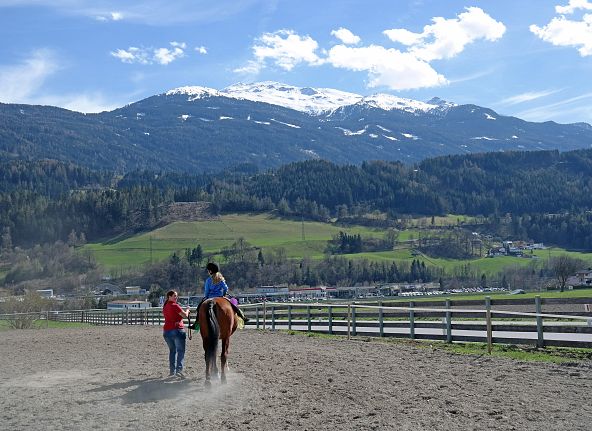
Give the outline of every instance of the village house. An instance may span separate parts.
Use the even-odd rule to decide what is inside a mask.
[[[125,310],[130,309],[137,310],[150,308],[151,306],[150,302],[137,300],[114,300],[116,301],[111,301],[107,303],[107,310]]]

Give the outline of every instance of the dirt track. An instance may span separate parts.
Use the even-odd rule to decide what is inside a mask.
[[[238,333],[232,338],[228,385],[206,390],[203,383],[203,356],[199,334],[188,344],[186,370],[189,378],[182,381],[168,379],[168,352],[158,327],[123,326],[82,329],[0,331],[0,430],[51,429],[55,430],[152,429],[269,430],[359,430],[376,429],[413,430],[589,430],[592,425],[592,364],[564,366],[520,362],[494,358],[461,356],[406,345],[357,340],[308,338],[304,336],[246,330]]]

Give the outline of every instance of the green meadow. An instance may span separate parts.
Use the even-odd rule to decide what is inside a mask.
[[[223,215],[217,220],[189,222],[176,222],[161,228],[117,241],[113,240],[89,244],[84,247],[93,251],[98,261],[107,267],[132,266],[149,263],[152,255],[152,261],[165,259],[174,252],[182,252],[188,248],[193,248],[200,244],[205,254],[216,255],[241,237],[254,246],[261,248],[266,252],[277,250],[283,248],[288,258],[298,258],[307,257],[318,260],[323,257],[327,241],[340,231],[365,236],[382,237],[385,231],[363,227],[342,227],[331,224],[315,222],[303,222],[279,219],[266,214],[256,215]]]
[[[218,256],[224,247],[230,246],[241,237],[254,246],[262,249],[267,253],[283,249],[287,257],[297,259],[305,257],[312,259],[323,259],[326,242],[341,231],[366,237],[384,237],[385,230],[360,226],[344,227],[329,223],[311,222],[303,222],[279,219],[268,214],[246,215],[231,214],[222,216],[215,220],[188,222],[176,222],[150,232],[142,233],[134,236],[97,243],[86,244],[85,248],[93,252],[98,262],[110,269],[136,267],[154,261],[164,260],[174,252],[183,253],[185,249],[195,247],[200,244],[205,255]],[[444,268],[448,272],[464,265],[470,265],[471,268],[487,274],[497,273],[508,267],[515,266],[525,266],[546,260],[552,256],[564,254],[592,263],[592,253],[569,252],[558,248],[534,251],[530,258],[502,257],[461,260],[434,258],[422,255],[416,256],[406,242],[419,236],[420,230],[410,228],[399,233],[399,244],[393,251],[371,252],[343,256],[347,258],[380,261],[410,262],[418,257],[428,265]],[[458,220],[458,216],[451,216],[437,220],[438,224]]]

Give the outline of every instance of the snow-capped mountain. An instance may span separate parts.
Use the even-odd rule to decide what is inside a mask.
[[[249,101],[266,103],[316,115],[329,114],[339,108],[359,104],[364,106],[386,110],[398,110],[415,113],[427,113],[432,111],[446,109],[456,105],[436,98],[436,103],[426,103],[410,99],[402,98],[388,94],[377,94],[365,97],[361,95],[328,88],[316,88],[308,87],[302,88],[270,81],[250,84],[238,83],[219,91],[214,89],[197,86],[193,87],[189,86],[176,88],[168,91],[164,95],[188,95],[188,102],[202,98],[220,96]]]
[[[313,88],[309,87],[301,88],[275,82],[269,81],[251,84],[245,84],[239,83],[226,88],[221,92],[228,97],[272,104],[315,115],[329,112],[343,106],[354,104],[361,100],[362,96],[355,94],[327,88]]]
[[[268,168],[303,159],[319,158],[338,163],[359,163],[365,160],[399,160],[409,163],[436,156],[490,151],[567,150],[592,147],[592,127],[584,123],[563,125],[552,122],[536,123],[501,115],[490,109],[473,105],[458,105],[436,98],[423,102],[382,94],[363,96],[331,89],[303,88],[272,82],[237,84],[221,90],[194,86],[180,87],[109,112],[87,115],[52,107],[0,104],[0,160],[54,158],[92,167],[120,170],[151,169],[194,171],[215,171],[246,163]]]

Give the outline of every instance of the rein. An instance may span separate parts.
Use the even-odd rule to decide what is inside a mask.
[[[192,334],[191,323],[191,319],[190,315],[187,316],[188,322],[188,339],[191,340],[192,340]]]

